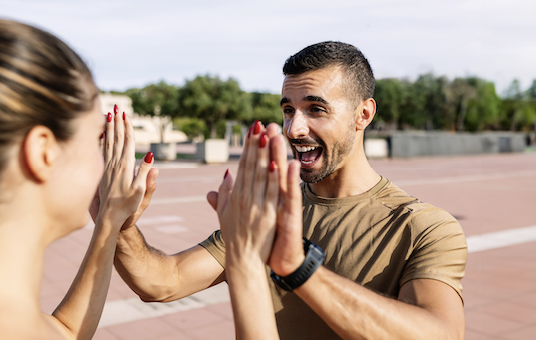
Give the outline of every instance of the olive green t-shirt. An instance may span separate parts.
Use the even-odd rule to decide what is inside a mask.
[[[445,211],[410,196],[383,177],[380,182],[367,192],[354,196],[342,198],[323,198],[312,193],[307,184],[302,183],[303,201],[303,235],[323,249],[326,255],[324,266],[332,271],[385,296],[397,298],[400,288],[407,282],[414,279],[432,279],[440,281],[450,286],[461,296],[462,291],[461,280],[464,275],[467,256],[467,245],[461,226],[454,217]],[[269,278],[278,328],[281,339],[340,339],[326,323],[295,294],[284,291],[278,287]],[[225,246],[220,232],[216,231],[206,240],[199,244],[208,250],[221,265],[225,268]]]

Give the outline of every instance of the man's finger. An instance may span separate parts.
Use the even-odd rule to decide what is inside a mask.
[[[151,200],[154,193],[156,189],[156,179],[159,173],[158,169],[151,168],[149,171],[146,181],[146,189],[144,197],[141,204],[141,209],[144,210],[149,206]]]
[[[215,211],[217,211],[218,199],[218,192],[212,191],[211,191],[207,193],[207,200],[208,202]]]
[[[231,192],[233,188],[233,177],[229,170],[227,170],[224,176],[224,178],[220,186],[218,191],[217,204],[217,211],[220,215],[225,206],[226,206],[231,194]]]

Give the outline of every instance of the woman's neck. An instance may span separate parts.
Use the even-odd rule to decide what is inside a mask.
[[[0,208],[0,271],[2,278],[0,285],[0,299],[13,297],[22,303],[39,305],[39,294],[43,270],[44,252],[48,242],[46,232],[46,219],[37,211],[30,212],[26,209],[19,209],[15,206],[2,204]]]

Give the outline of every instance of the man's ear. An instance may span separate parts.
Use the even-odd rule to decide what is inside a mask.
[[[355,116],[356,118],[356,130],[364,130],[372,121],[375,115],[376,111],[376,103],[373,97],[365,100],[359,105]]]
[[[38,182],[44,182],[50,177],[58,159],[60,149],[57,139],[50,129],[42,125],[38,125],[31,129],[25,138],[23,142],[21,151],[25,166],[26,166],[28,175]]]

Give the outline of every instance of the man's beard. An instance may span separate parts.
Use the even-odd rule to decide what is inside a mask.
[[[355,139],[355,135],[351,129],[344,140],[335,142],[332,148],[332,151],[328,151],[324,142],[318,138],[314,138],[314,143],[309,142],[302,140],[298,140],[299,142],[294,144],[312,144],[321,145],[323,150],[321,155],[322,159],[322,163],[320,169],[305,168],[301,168],[300,175],[303,182],[310,183],[318,183],[335,172],[342,161],[350,152],[354,145]],[[299,160],[296,149],[293,149],[294,158]]]

